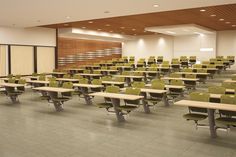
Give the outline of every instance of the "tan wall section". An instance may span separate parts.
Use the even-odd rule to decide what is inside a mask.
[[[7,46],[5,45],[0,45],[0,76],[6,76],[7,74],[6,68],[7,64],[6,56],[7,54]]]
[[[33,72],[34,65],[33,62],[33,47],[31,46],[11,46],[11,73],[14,74],[26,75],[34,73]]]
[[[52,72],[55,67],[55,48],[51,47],[37,47],[37,65],[38,71],[36,72],[41,73],[48,72]]]

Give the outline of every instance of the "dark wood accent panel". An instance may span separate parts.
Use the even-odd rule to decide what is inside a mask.
[[[58,52],[59,54],[58,43],[59,38],[58,35],[58,29],[56,29],[56,41],[55,54],[55,69],[59,68],[58,67]]]
[[[8,74],[11,74],[11,47],[12,46],[8,45]]]
[[[162,26],[172,25],[191,24],[195,24],[203,26],[217,31],[226,30],[235,30],[236,28],[231,26],[236,24],[236,4],[231,4],[227,5],[213,6],[208,7],[179,10],[161,12],[144,14],[135,15],[118,17],[107,18],[101,19],[95,19],[87,21],[82,21],[66,23],[67,24],[65,27],[65,23],[50,25],[44,27],[57,28],[65,28],[72,27],[79,28],[86,27],[86,29],[96,30],[101,29],[101,31],[109,32],[112,31],[115,33],[131,35],[149,35],[155,33],[149,32],[145,32],[144,29],[145,27]],[[205,12],[200,12],[201,9],[205,9]],[[225,21],[219,21],[222,17]],[[93,21],[93,23],[89,23],[89,21]],[[229,21],[231,23],[225,23]],[[210,16],[214,14],[215,16]],[[106,25],[109,24],[109,26]]]
[[[58,56],[60,57],[64,57],[68,55],[72,55],[80,53],[84,53],[99,50],[109,49],[115,47],[121,48],[121,43],[115,42],[98,41],[92,40],[73,39],[71,38],[63,38],[59,37],[58,40]]]
[[[37,48],[38,47],[34,46],[33,54],[34,60],[34,72],[37,73]]]

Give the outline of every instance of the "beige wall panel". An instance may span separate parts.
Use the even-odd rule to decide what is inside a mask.
[[[0,76],[5,76],[7,73],[6,69],[7,65],[6,54],[7,56],[7,46],[5,45],[0,45]]]
[[[11,73],[14,74],[26,75],[34,73],[33,72],[34,67],[33,60],[33,47],[29,46],[11,46]]]
[[[55,48],[53,47],[38,47],[37,50],[37,63],[38,73],[51,72],[52,72],[55,67]]]

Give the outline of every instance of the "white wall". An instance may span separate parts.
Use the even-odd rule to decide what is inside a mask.
[[[8,44],[27,45],[32,45],[51,46],[56,46],[56,33],[55,29],[43,28],[38,27],[30,28],[16,28],[4,27],[0,27],[0,44]]]
[[[231,55],[236,56],[236,30],[232,30],[234,31],[219,31],[217,34],[217,55],[225,55],[223,56]]]
[[[203,61],[208,60],[211,58],[214,58],[216,55],[216,35],[215,33],[213,34],[195,35],[178,36],[174,37],[174,57],[187,56],[197,56],[197,60]],[[200,51],[201,48],[213,48],[213,51]]]
[[[166,60],[170,60],[172,58],[173,54],[173,38],[172,36],[164,35],[150,35],[148,36],[138,36],[136,40],[128,41],[124,42],[122,46],[122,55],[125,56],[134,56],[136,57],[136,61],[140,58],[146,58],[150,56],[164,56],[165,61]]]

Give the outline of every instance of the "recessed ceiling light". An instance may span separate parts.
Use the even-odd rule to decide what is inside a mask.
[[[86,27],[81,27],[84,29],[86,29]]]
[[[211,17],[215,17],[217,15],[213,14],[212,13]]]
[[[220,20],[219,18],[219,21],[223,21],[225,20],[221,18]]]
[[[226,24],[230,24],[232,22],[225,22]]]
[[[232,27],[236,27],[236,25],[232,25]]]
[[[111,12],[109,11],[104,11],[105,14],[106,12],[106,14]]]
[[[68,19],[70,19],[70,16],[65,17]]]
[[[176,34],[176,32],[170,31],[166,31],[166,33],[172,34]]]
[[[137,30],[133,28],[132,31],[133,31]]]
[[[96,30],[101,31],[103,29],[98,29]]]
[[[154,4],[153,7],[159,7],[159,5],[158,4]]]
[[[91,24],[94,22],[92,21],[87,22]]]
[[[114,32],[112,30],[109,32]]]
[[[134,34],[135,37],[137,34]]]
[[[69,26],[69,24],[64,24],[64,26]]]
[[[107,26],[107,27],[112,25],[109,24],[104,25]]]
[[[125,29],[125,27],[120,27],[121,29]]]
[[[200,12],[205,12],[206,10],[205,9],[201,9]]]

